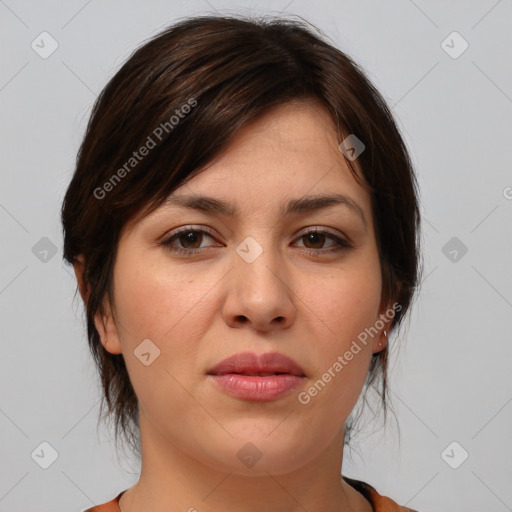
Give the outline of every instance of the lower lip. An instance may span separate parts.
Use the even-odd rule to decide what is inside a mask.
[[[222,375],[211,375],[216,384],[227,393],[239,398],[252,401],[266,401],[275,400],[285,395],[302,382],[303,377],[289,374],[283,374],[268,376],[252,376],[236,374],[226,374]]]

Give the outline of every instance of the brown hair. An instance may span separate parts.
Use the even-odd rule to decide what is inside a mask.
[[[382,299],[387,304],[394,300],[402,306],[395,313],[392,329],[396,330],[410,306],[419,278],[419,214],[416,178],[405,144],[384,100],[357,64],[327,41],[320,31],[314,33],[307,22],[286,19],[203,16],[183,20],[161,32],[136,50],[105,87],[95,102],[85,135],[77,157],[76,168],[63,202],[61,214],[64,238],[64,258],[72,264],[81,253],[85,259],[83,279],[90,292],[85,303],[89,346],[100,375],[104,394],[100,408],[108,407],[108,417],[114,416],[116,439],[121,431],[138,452],[138,404],[122,354],[111,354],[103,347],[94,322],[96,313],[103,314],[103,301],[107,298],[114,305],[113,270],[120,233],[126,224],[154,211],[170,193],[197,174],[210,162],[221,155],[240,128],[274,107],[295,100],[312,99],[321,103],[330,113],[340,141],[351,133],[364,143],[366,149],[356,158],[366,183],[361,183],[351,158],[346,160],[356,179],[371,192],[373,217],[382,273]],[[376,387],[386,414],[388,347],[373,355],[365,385]],[[133,153],[143,146],[150,149],[139,160]],[[351,427],[347,421],[346,444]]]

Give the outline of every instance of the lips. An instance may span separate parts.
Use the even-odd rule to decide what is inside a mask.
[[[259,355],[252,352],[243,352],[229,357],[225,359],[208,371],[208,375],[218,375],[235,374],[251,376],[268,376],[273,375],[286,374],[304,377],[305,373],[298,363],[289,357],[277,352],[270,352]]]

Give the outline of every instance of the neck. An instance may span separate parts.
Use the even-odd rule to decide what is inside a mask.
[[[140,419],[142,464],[139,481],[122,495],[119,503],[121,512],[133,512],[143,510],[162,512],[181,510],[189,512],[212,512],[236,510],[242,512],[257,512],[279,508],[281,512],[371,512],[372,508],[367,500],[341,478],[341,466],[343,455],[344,428],[340,430],[320,456],[306,461],[301,465],[294,464],[291,472],[270,471],[264,464],[264,456],[248,469],[243,468],[235,455],[224,468],[216,460],[199,460],[181,447],[164,439],[142,413]],[[251,454],[250,448],[246,447],[247,453]]]

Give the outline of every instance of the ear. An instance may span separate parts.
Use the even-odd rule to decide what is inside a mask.
[[[74,272],[77,280],[79,290],[84,304],[86,304],[89,296],[90,290],[85,284],[84,279],[85,259],[83,255],[81,254],[75,258],[73,265]]]
[[[379,314],[374,323],[375,327],[380,331],[373,337],[372,348],[372,353],[377,353],[382,351],[388,346],[388,339],[394,320],[396,310],[394,306],[395,303],[386,303],[381,302],[381,306],[379,310]]]
[[[107,296],[105,297],[103,303],[104,312],[102,317],[101,311],[97,311],[94,317],[94,322],[102,344],[107,351],[113,354],[117,354],[122,353],[122,347],[119,339],[117,326],[114,319]],[[84,304],[86,305],[91,291],[90,287],[85,282],[85,278],[84,274],[85,268],[85,257],[81,254],[76,257],[73,267],[78,284],[78,287]]]

